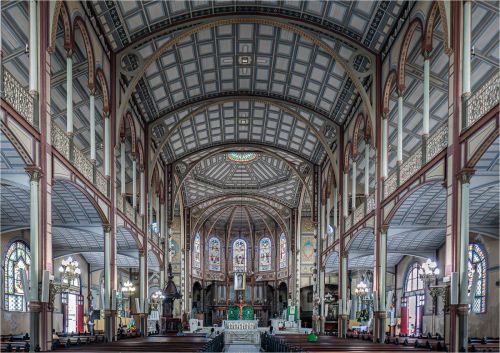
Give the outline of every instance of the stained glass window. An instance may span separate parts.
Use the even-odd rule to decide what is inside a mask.
[[[201,246],[200,235],[196,234],[194,239],[193,246],[193,267],[199,269],[201,269]]]
[[[247,261],[246,257],[247,253],[247,243],[242,239],[238,239],[234,241],[233,246],[233,270],[236,271],[246,271],[246,267]]]
[[[27,311],[26,302],[24,298],[24,290],[21,275],[21,270],[25,269],[29,280],[30,253],[29,249],[25,243],[21,241],[13,242],[8,249],[4,259],[4,291],[5,295],[4,300],[5,306],[5,310],[10,311]]]
[[[469,296],[472,296],[472,300],[470,301],[469,310],[475,313],[482,313],[486,312],[486,298],[487,288],[486,271],[487,265],[484,248],[479,244],[473,243],[469,245],[469,253],[468,270],[469,282],[468,284]]]
[[[417,262],[415,262],[409,267],[406,278],[405,287],[405,292],[411,292],[424,289],[424,284],[422,279],[420,275],[423,274],[423,269],[421,268],[421,264]]]
[[[271,255],[271,242],[270,238],[266,237],[265,237],[260,240],[259,245],[259,271],[267,271],[271,270],[271,262],[272,264]]]
[[[227,160],[237,163],[250,163],[256,160],[258,155],[254,152],[229,152],[226,156]]]
[[[284,233],[283,232],[280,236],[279,245],[279,268],[282,269],[287,267],[287,258],[288,260],[287,254],[288,256],[287,249],[287,242],[286,237]]]
[[[220,254],[220,250],[221,250],[219,238],[213,237],[209,240],[209,270],[214,271],[221,271]]]

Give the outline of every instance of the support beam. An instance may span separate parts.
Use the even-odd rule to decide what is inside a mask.
[[[141,170],[140,173],[140,215],[143,216],[144,216],[145,212],[145,183],[144,170]]]
[[[126,180],[125,175],[126,165],[125,167],[126,161],[125,155],[126,151],[125,141],[126,140],[122,139],[120,145],[120,176],[121,196],[123,197],[126,193]]]
[[[140,275],[139,284],[139,300],[140,308],[136,308],[140,314],[140,330],[141,336],[147,336],[147,324],[146,309],[147,287],[147,282],[148,278],[147,273],[147,268],[146,264],[145,251],[141,250],[139,252],[139,277]]]
[[[104,120],[104,169],[105,175],[106,177],[110,177],[110,168],[111,164],[110,161],[111,147],[111,143],[110,138],[111,140],[111,124],[110,117],[105,115]]]
[[[132,205],[135,212],[137,209],[137,161],[135,157],[134,156],[132,163],[132,201],[133,205]]]
[[[352,174],[351,193],[351,199],[352,197],[351,203],[352,211],[353,213],[356,208],[356,196],[357,172],[357,163],[353,158],[352,167]]]
[[[460,201],[459,205],[460,209],[460,227],[459,232],[460,236],[459,255],[459,274],[460,278],[459,283],[459,298],[458,317],[459,321],[458,342],[460,351],[465,351],[468,346],[468,308],[469,298],[468,291],[469,279],[468,272],[469,250],[469,207],[470,203],[469,199],[470,191],[470,182],[473,172],[470,170],[465,170],[460,175]]]
[[[470,85],[471,77],[471,10],[472,4],[470,0],[466,0],[463,4],[463,37],[462,70],[462,95],[466,96],[470,95],[471,91],[471,83]]]
[[[111,233],[112,227],[109,225],[103,225],[104,237],[104,298],[105,320],[104,334],[109,343],[113,340],[112,323],[111,303],[112,283],[111,279],[112,275],[111,262],[111,251],[112,253],[111,245]]]
[[[73,69],[73,60],[72,56],[73,54],[71,50],[67,50],[66,64],[67,68],[66,69],[66,100],[67,120],[66,131],[68,135],[73,135],[73,77],[72,73]]]
[[[29,25],[29,62],[30,66],[29,77],[29,90],[32,95],[38,95],[38,69],[39,65],[38,60],[39,60],[38,45],[38,23],[37,4],[37,0],[30,0],[29,5],[29,16],[30,20]]]
[[[381,165],[382,169],[381,174],[382,179],[386,179],[388,175],[388,119],[385,113],[382,116],[382,123],[381,140],[382,138],[381,144],[382,148],[381,149]]]
[[[95,96],[94,92],[91,92],[90,97],[90,109],[89,107],[90,117],[90,158],[93,163],[95,163],[96,159],[96,136],[95,115]]]
[[[343,203],[343,213],[341,219],[342,223],[344,220],[344,218],[348,216],[348,173],[346,172],[344,172],[343,179],[344,179],[343,186],[343,195],[342,199]]]
[[[404,93],[400,92],[398,98],[398,110],[397,131],[397,162],[402,163],[403,159],[403,94]]]
[[[39,349],[40,341],[40,318],[39,285],[40,255],[39,223],[40,201],[39,183],[41,176],[41,171],[37,168],[31,168],[27,170],[30,177],[30,252],[31,258],[29,279],[30,285],[29,305],[30,313],[30,351],[34,351],[37,346]]]
[[[364,193],[366,201],[367,201],[369,194],[369,179],[370,173],[369,175],[370,167],[370,148],[369,141],[365,139],[365,158],[364,179]]]
[[[423,76],[424,80],[423,85],[423,129],[422,133],[424,137],[429,135],[429,121],[430,107],[429,103],[430,87],[429,82],[430,84],[430,61],[429,56],[426,52],[424,55],[424,71]]]

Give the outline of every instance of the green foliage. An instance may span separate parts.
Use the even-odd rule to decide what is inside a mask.
[[[357,321],[361,323],[361,322],[365,322],[369,320],[369,314],[367,309],[364,309],[356,312],[356,317]]]

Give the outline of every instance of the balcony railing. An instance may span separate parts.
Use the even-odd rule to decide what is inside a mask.
[[[500,102],[500,72],[497,72],[477,91],[473,95],[469,97],[465,103],[464,128],[468,128],[488,112],[496,105]]]
[[[36,128],[37,128],[34,121],[34,101],[33,97],[26,88],[21,85],[11,73],[2,66],[2,89],[1,95],[3,99],[31,125]]]
[[[349,216],[345,218],[345,231],[347,231],[354,226],[364,218],[368,214],[375,209],[375,195],[371,193],[368,198],[357,207]]]
[[[142,217],[139,213],[135,211],[132,205],[126,200],[124,200],[122,196],[117,191],[117,208],[133,223],[140,229],[143,230],[143,222]]]
[[[405,161],[401,164],[399,170],[396,168],[387,178],[384,183],[384,198],[386,198],[396,191],[397,188],[408,180],[420,170],[423,166],[448,146],[448,126],[446,122],[436,130],[427,140],[426,146],[422,146],[423,148],[417,150]]]
[[[99,171],[94,163],[81,151],[72,143],[69,136],[58,126],[54,123],[52,123],[51,132],[52,146],[68,160],[83,176],[86,179],[96,187],[103,195],[108,196],[108,179]]]

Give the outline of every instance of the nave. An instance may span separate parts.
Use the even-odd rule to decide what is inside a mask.
[[[500,10],[496,1],[114,1],[13,0],[1,2],[0,249],[1,262],[0,337],[2,351],[256,351],[496,351],[499,344],[499,194]]]

